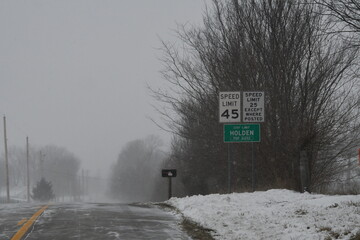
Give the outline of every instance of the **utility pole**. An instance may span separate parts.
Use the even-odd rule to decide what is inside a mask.
[[[5,114],[3,118],[4,128],[4,138],[5,156],[5,162],[6,174],[6,178],[7,196],[7,201],[9,204],[10,200],[10,196],[9,181],[9,175],[8,158],[8,152],[7,143],[6,126],[6,119]]]
[[[85,196],[85,178],[84,169],[82,169],[82,173],[81,186],[82,197],[84,198]]]
[[[40,165],[40,172],[41,178],[44,178],[44,165],[43,167],[44,161],[44,157],[45,153],[44,155],[40,149],[40,157],[39,155],[40,159],[40,163],[39,161]]]
[[[87,196],[89,192],[89,170],[86,170],[85,183],[85,195]]]
[[[30,138],[26,137],[26,153],[27,169],[27,201],[30,202],[30,182],[29,165],[29,139]]]

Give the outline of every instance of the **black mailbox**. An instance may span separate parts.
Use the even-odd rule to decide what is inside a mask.
[[[177,172],[176,169],[163,169],[162,172],[162,177],[175,177],[177,176]]]

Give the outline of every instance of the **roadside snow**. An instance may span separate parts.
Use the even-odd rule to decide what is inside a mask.
[[[293,191],[285,190],[271,190],[263,192],[223,194],[225,195],[216,194],[204,196],[196,196],[181,198],[173,198],[166,202],[177,208],[188,218],[198,223],[204,227],[216,230],[213,234],[214,238],[224,240],[247,239],[292,239],[296,240],[321,239],[350,239],[360,232],[360,195],[351,195],[331,196],[315,194],[301,194]]]

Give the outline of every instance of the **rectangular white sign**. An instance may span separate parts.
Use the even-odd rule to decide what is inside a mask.
[[[256,92],[252,91],[254,92],[243,92],[243,122],[264,122],[265,118],[264,99],[264,92]]]
[[[241,97],[240,92],[220,92],[219,95],[219,119],[220,123],[236,122],[240,122],[241,120],[240,113]]]

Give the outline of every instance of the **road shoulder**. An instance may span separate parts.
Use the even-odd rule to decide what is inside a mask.
[[[166,211],[174,212],[177,214],[181,215],[182,220],[181,222],[181,226],[184,231],[186,231],[187,234],[194,239],[209,240],[214,240],[214,239],[211,233],[214,233],[214,230],[205,228],[199,225],[198,223],[194,222],[189,219],[185,218],[181,212],[176,208],[175,207],[165,203],[155,203],[154,205],[159,207]]]

